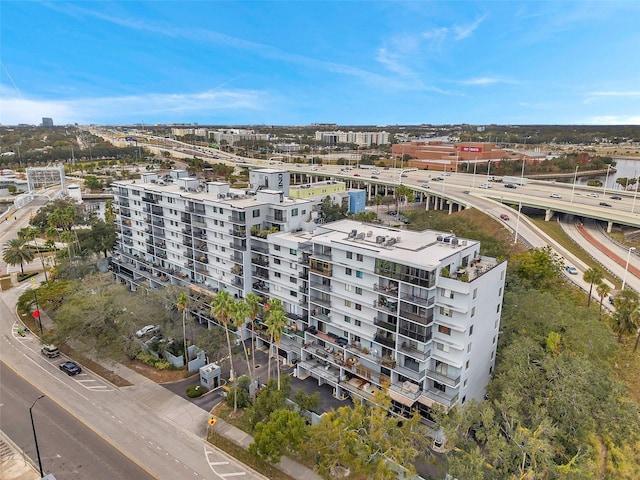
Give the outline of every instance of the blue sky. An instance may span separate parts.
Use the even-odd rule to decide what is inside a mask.
[[[0,2],[0,123],[8,125],[20,123],[39,124],[42,117],[53,117],[55,124],[76,123],[84,124],[165,123],[302,125],[318,122],[358,125],[471,123],[478,124],[640,124],[640,2],[524,1],[464,2],[460,1],[380,2],[352,1],[173,2],[169,1],[66,2],[6,1]]]

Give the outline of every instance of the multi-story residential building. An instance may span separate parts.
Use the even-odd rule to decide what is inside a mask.
[[[385,145],[390,143],[390,137],[389,133],[384,131],[378,132],[356,132],[352,131],[346,132],[338,130],[329,132],[323,131],[315,131],[315,140],[330,145],[334,145],[338,143],[348,143],[355,144],[359,146],[369,147],[373,145]]]
[[[239,298],[252,291],[266,302],[273,297],[282,301],[289,322],[283,332],[279,353],[285,362],[295,364],[298,378],[314,377],[319,385],[330,384],[339,399],[348,395],[369,399],[375,389],[387,387],[397,411],[417,410],[427,417],[434,404],[448,407],[483,397],[494,363],[499,328],[506,263],[481,256],[479,242],[436,231],[416,232],[346,220],[319,225],[314,207],[324,196],[306,199],[288,197],[288,176],[284,170],[268,169],[252,172],[250,194],[230,189],[228,183],[202,182],[175,170],[171,179],[160,179],[154,174],[143,174],[141,181],[120,181],[112,184],[119,208],[118,220],[119,238],[113,263],[114,275],[133,288],[157,288],[170,284],[188,287],[194,296],[210,297],[223,288]],[[258,346],[268,346],[269,337],[257,330]],[[202,321],[213,322],[206,309],[194,312]],[[243,328],[243,339],[252,333]]]

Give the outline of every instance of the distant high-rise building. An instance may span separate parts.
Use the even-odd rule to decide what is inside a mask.
[[[45,127],[52,127],[54,126],[52,118],[44,117],[42,119],[42,126]]]

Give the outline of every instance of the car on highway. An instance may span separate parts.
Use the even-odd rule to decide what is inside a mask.
[[[449,172],[444,172],[439,175],[443,176],[451,176],[451,173]]]
[[[503,213],[504,214],[500,214],[500,218],[505,221],[509,221],[509,217],[508,215]]]
[[[586,195],[587,197],[594,198],[598,198],[599,196],[598,194],[594,193],[590,193]]]
[[[488,189],[492,188],[492,186],[486,183],[484,183],[480,185],[479,188],[484,189]]]
[[[371,175],[371,177],[369,178],[374,179],[378,179],[380,178],[376,175]]]
[[[82,371],[81,367],[79,365],[72,361],[65,361],[59,365],[60,370],[61,370],[66,373],[70,376],[76,375],[81,373]]]
[[[552,193],[551,195],[550,193],[550,198],[554,198],[559,199],[563,197],[561,195],[556,193]]]
[[[444,181],[444,178],[440,177],[435,177],[437,178],[433,178],[433,181]]]
[[[510,183],[509,184],[505,184],[504,187],[506,188],[515,189],[518,187],[514,184]]]
[[[145,337],[144,336],[152,333],[156,333],[159,331],[159,327],[155,325],[148,325],[144,326],[136,332],[136,336],[139,338]]]
[[[605,207],[612,207],[612,205],[606,202],[600,202],[599,205]]]
[[[578,270],[575,267],[568,265],[565,268],[565,269],[568,273],[572,275],[576,275],[578,274]]]
[[[609,198],[613,200],[622,200],[622,197],[620,196],[614,195],[616,196],[610,196]]]
[[[356,173],[355,172],[354,177],[360,177],[360,174]]]
[[[58,348],[56,346],[52,345],[43,345],[41,348],[41,353],[47,357],[50,358],[55,358],[60,356],[60,352]]]

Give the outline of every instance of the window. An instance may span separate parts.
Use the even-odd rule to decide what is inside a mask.
[[[463,383],[463,388],[466,388],[468,381],[468,379],[465,379]]]
[[[218,207],[214,206],[213,208],[213,212],[216,213],[218,213]]]
[[[472,307],[471,313],[471,317],[474,317],[475,315],[475,311],[476,307],[474,307],[476,306]]]
[[[359,320],[355,320],[354,324],[355,324],[356,327],[360,327],[361,325],[361,321]]]
[[[344,319],[344,321],[347,323],[351,323],[351,318],[350,316],[346,316],[345,314]]]
[[[346,258],[348,259],[352,259],[353,257],[353,256],[352,252],[348,251],[346,253]]]
[[[273,260],[274,264],[279,265],[281,264],[281,260],[277,258],[274,258]]]
[[[492,350],[490,359],[493,360],[495,351],[493,351]]]
[[[362,295],[362,288],[358,287],[355,288],[355,293],[358,295]]]
[[[471,352],[472,344],[473,343],[469,343],[467,347],[467,353],[470,353]]]
[[[433,383],[434,388],[443,392],[446,392],[446,387],[445,385],[435,381]]]
[[[473,298],[474,300],[477,296],[477,289],[476,287],[473,291]]]
[[[254,209],[252,212],[252,217],[255,218],[260,217],[260,210],[258,209]]]
[[[289,255],[297,255],[297,249],[290,249],[289,253],[291,254]]]
[[[274,277],[277,278],[281,278],[281,273],[279,272],[274,272]]]
[[[351,291],[351,285],[349,284],[345,284],[345,291]]]
[[[351,301],[349,300],[344,300],[344,306],[348,308],[351,308]]]
[[[494,336],[493,339],[492,343],[495,344],[496,342],[496,336]]]
[[[447,317],[452,317],[452,310],[446,307],[440,307],[440,314]]]
[[[473,333],[473,329],[474,327],[472,324],[469,329],[469,335],[470,337]]]
[[[499,290],[498,295],[501,296],[502,294],[502,287],[500,287]]]
[[[448,327],[442,325],[438,325],[438,332],[447,335],[451,335],[451,329]]]
[[[278,245],[274,245],[274,250],[276,251],[280,251],[281,249],[282,248]]]
[[[364,261],[363,260],[363,255],[361,254],[357,254],[356,256],[356,260],[360,262]]]
[[[444,352],[449,352],[449,348],[448,346],[441,343],[436,343],[436,346],[437,350]]]
[[[462,401],[461,399],[461,404],[464,404],[466,400],[466,396],[463,396]]]
[[[290,283],[298,284],[297,283],[297,278],[292,276],[290,276]]]
[[[295,208],[291,210],[291,216],[293,217],[298,216],[298,208]]]
[[[297,292],[292,290],[289,291],[291,292],[289,292],[292,297],[297,297]]]
[[[468,370],[470,365],[470,361],[468,359],[465,364],[465,369]]]
[[[498,312],[499,314],[500,310],[500,304],[498,304],[497,307],[496,312]]]
[[[361,271],[356,271],[356,277],[360,279],[363,279],[363,272]]]
[[[360,304],[355,304],[355,308],[357,311],[361,311],[362,309],[362,305]]]
[[[350,268],[345,268],[345,274],[351,276],[352,274],[352,269]]]
[[[219,208],[219,212],[222,216],[224,213],[224,211],[222,207]]]

